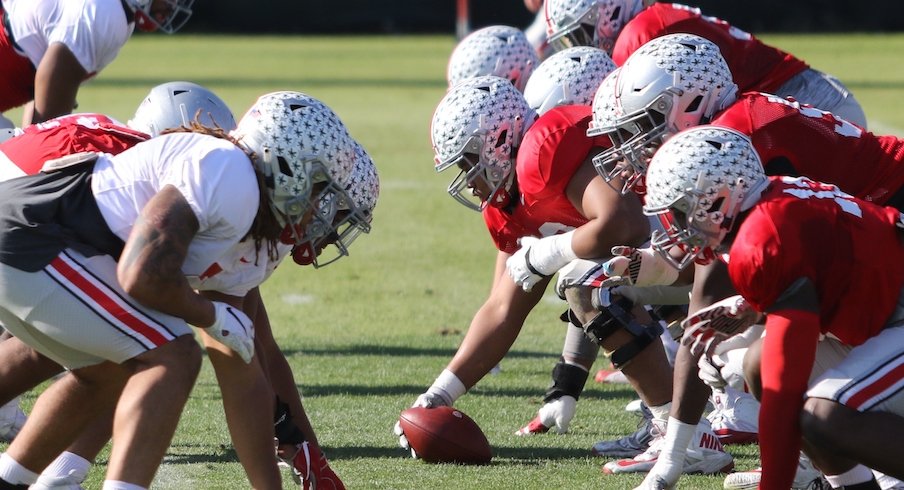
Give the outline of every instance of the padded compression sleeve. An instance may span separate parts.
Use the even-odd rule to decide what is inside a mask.
[[[801,430],[799,421],[809,377],[814,361],[820,330],[819,318],[816,313],[801,310],[785,309],[768,313],[765,326],[766,332],[761,357],[762,399],[759,417],[762,476],[760,488],[791,488],[797,468],[801,443]]]

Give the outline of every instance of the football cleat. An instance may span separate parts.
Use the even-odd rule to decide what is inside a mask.
[[[73,469],[65,476],[40,475],[36,483],[31,485],[28,489],[35,490],[82,490],[83,488],[80,484],[85,481],[87,474]]]
[[[650,443],[653,439],[653,433],[654,427],[652,419],[652,414],[646,406],[641,403],[640,410],[641,420],[638,424],[637,430],[633,433],[618,439],[606,441],[601,441],[594,444],[591,450],[592,455],[609,458],[630,458],[639,455],[649,448]]]
[[[26,422],[27,417],[19,407],[19,398],[17,397],[12,400],[0,408],[0,441],[7,442],[11,442],[19,432]]]
[[[600,369],[596,374],[594,378],[596,382],[600,383],[617,384],[626,384],[629,382],[621,370],[613,369]]]
[[[699,473],[704,474],[729,473],[734,467],[733,457],[725,451],[718,439],[713,433],[707,421],[703,420],[698,424],[694,437],[685,457],[682,473]],[[646,473],[652,469],[658,458],[665,440],[665,421],[653,420],[653,428],[654,438],[647,450],[631,459],[622,459],[606,463],[603,467],[602,471],[607,474],[616,474],[640,472]]]
[[[801,453],[798,468],[791,488],[797,490],[828,490],[832,488],[822,474],[803,453]],[[754,470],[731,473],[725,479],[723,483],[723,488],[729,490],[736,490],[757,489],[761,479],[761,467]]]
[[[549,402],[539,409],[538,415],[527,424],[516,432],[515,435],[524,436],[545,433],[551,428],[555,427],[557,433],[562,434],[566,433],[576,410],[576,399],[570,395],[565,395]]]
[[[294,481],[304,490],[345,490],[344,484],[330,467],[328,462],[318,446],[307,442],[297,445],[298,450],[291,461],[292,475]]]
[[[725,391],[713,390],[712,401],[715,409],[706,416],[715,434],[723,445],[730,444],[749,444],[758,442],[758,424],[759,402],[750,394],[726,387]]]

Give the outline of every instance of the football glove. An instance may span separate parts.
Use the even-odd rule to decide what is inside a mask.
[[[725,365],[722,358],[716,355],[711,356],[707,355],[702,355],[698,361],[698,377],[705,383],[711,387],[718,390],[723,390],[728,383],[722,373],[722,369]]]
[[[291,460],[282,461],[292,468],[292,476],[295,483],[299,485],[302,490],[345,490],[344,484],[330,467],[326,458],[318,446],[307,441],[297,445],[297,451]]]
[[[711,354],[718,343],[726,339],[744,331],[755,323],[760,316],[739,294],[719,301],[708,307],[702,309],[689,316],[681,323],[685,331],[681,343],[690,347],[693,354],[698,355],[705,353]]]
[[[207,334],[239,355],[245,363],[250,363],[254,353],[254,325],[248,316],[240,310],[226,303],[214,301],[215,315],[215,320],[214,324],[203,329]]]
[[[420,395],[415,401],[412,407],[418,407],[433,408],[441,406],[451,406],[452,402],[448,401],[442,394],[429,391]],[[419,457],[414,449],[410,445],[406,437],[399,421],[394,424],[393,433],[399,438],[399,446],[410,452],[412,458],[418,459]]]
[[[573,251],[571,243],[574,232],[572,231],[567,233],[541,238],[526,236],[519,239],[521,248],[506,260],[506,267],[509,275],[516,284],[522,287],[524,291],[531,291],[534,286],[543,279],[552,275],[577,257]]]
[[[677,280],[679,271],[652,248],[636,248],[625,246],[616,246],[611,249],[613,257],[603,264],[603,269],[609,277],[601,283],[600,287],[607,287],[623,285],[642,286],[667,286],[672,284]]]

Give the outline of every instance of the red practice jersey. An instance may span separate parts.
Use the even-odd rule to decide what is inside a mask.
[[[835,184],[843,191],[858,198],[884,205],[904,184],[904,140],[893,136],[877,136],[855,125],[826,112],[772,95],[759,93],[745,93],[733,104],[717,115],[711,124],[735,129],[749,136],[761,158],[767,175],[782,175],[805,176],[820,182]],[[900,205],[896,202],[889,205]]]
[[[487,206],[483,212],[487,227],[497,248],[502,252],[513,253],[519,248],[517,240],[527,235],[543,237],[569,231],[587,222],[586,218],[577,211],[566,196],[565,189],[575,172],[587,159],[594,147],[609,147],[609,139],[601,137],[589,138],[585,135],[593,113],[589,106],[559,106],[545,113],[528,129],[517,151],[516,168],[516,178],[520,196],[514,204],[504,209]]]
[[[900,211],[889,207],[882,207],[851,197],[834,186],[815,182],[805,178],[771,177],[769,187],[741,224],[730,250],[728,269],[735,288],[758,311],[765,312],[799,278],[808,278],[816,287],[819,298],[821,332],[832,334],[846,344],[859,345],[880,331],[895,307],[904,281],[904,248],[899,240]]]
[[[699,9],[679,4],[655,3],[644,10],[627,23],[618,38],[613,49],[612,59],[619,67],[637,49],[650,40],[667,34],[684,33],[694,34],[709,40],[718,46],[741,92],[752,90],[772,93],[792,77],[808,68],[806,63],[790,54],[765,44],[750,34],[714,17],[703,16]]]
[[[14,137],[0,144],[0,165],[13,164],[26,174],[30,175],[39,172],[45,161],[81,152],[95,152],[117,154],[149,138],[147,134],[133,130],[118,123],[109,117],[98,114],[73,114],[55,118],[45,122],[28,126],[23,130],[24,134]]]

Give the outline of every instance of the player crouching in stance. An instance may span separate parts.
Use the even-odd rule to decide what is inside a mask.
[[[904,463],[894,450],[904,433],[904,395],[898,387],[904,382],[904,359],[901,355],[904,313],[904,246],[902,242],[902,214],[894,208],[877,206],[842,193],[838,188],[799,177],[765,177],[759,156],[746,136],[731,129],[702,126],[679,133],[667,141],[654,155],[647,174],[647,199],[643,210],[667,224],[667,232],[654,237],[654,246],[664,256],[675,246],[693,258],[715,257],[727,253],[730,281],[752,309],[766,314],[765,331],[758,360],[753,347],[745,361],[745,374],[754,391],[761,394],[760,435],[762,474],[759,488],[780,489],[792,486],[801,446],[834,488],[879,489],[869,467],[898,478],[904,477]],[[658,479],[644,482],[644,488],[668,488],[670,484]]]
[[[521,94],[509,82],[498,77],[480,77],[464,81],[449,90],[434,113],[431,130],[437,171],[458,167],[459,173],[447,190],[455,199],[482,214],[498,250],[493,284],[489,297],[473,318],[463,342],[445,370],[415,402],[415,406],[450,406],[494,367],[513,344],[527,316],[541,298],[554,273],[579,258],[608,257],[612,247],[624,238],[637,247],[649,238],[649,221],[641,214],[638,196],[624,195],[604,182],[592,166],[591,158],[609,144],[606,140],[586,138],[591,108],[584,106],[565,106],[552,109],[538,119]],[[630,304],[612,302],[618,308],[602,314],[593,304],[590,287],[570,287],[564,291],[571,311],[569,333],[581,338],[589,335],[615,357],[646,403],[660,414],[664,425],[671,397],[671,370],[656,329],[633,319]],[[692,471],[714,472],[732,464],[732,458],[719,447],[694,460]],[[589,352],[570,352],[567,340],[562,363],[586,372],[600,349],[594,345]],[[634,462],[630,471],[654,465],[654,459]],[[574,398],[580,393],[582,382],[576,388]],[[405,446],[404,433],[399,441]]]
[[[352,167],[353,144],[344,127],[322,103],[300,93],[279,92],[261,97],[230,136],[215,131],[174,133],[161,136],[114,156],[96,155],[76,160],[62,159],[46,166],[41,174],[13,179],[0,184],[4,205],[0,218],[5,224],[0,247],[0,318],[19,339],[73,372],[43,392],[29,421],[0,460],[0,479],[11,485],[27,485],[97,415],[114,410],[114,444],[104,488],[144,488],[149,486],[170,440],[200,365],[199,351],[189,335],[188,323],[204,327],[202,336],[212,361],[225,367],[222,388],[227,414],[258,414],[263,431],[254,428],[232,433],[241,460],[270,453],[270,463],[248,473],[254,488],[280,488],[279,474],[272,460],[272,427],[267,422],[274,409],[268,402],[247,407],[247,399],[268,400],[268,387],[254,354],[253,324],[241,310],[244,294],[264,280],[293,246],[301,244],[325,193],[341,193]],[[329,155],[304,153],[312,143],[303,128],[312,124],[327,130],[325,135],[343,147]],[[229,264],[252,264],[258,274],[229,274]]]

